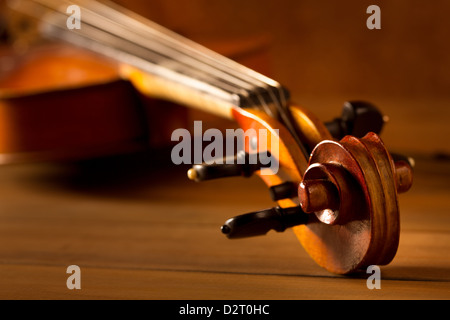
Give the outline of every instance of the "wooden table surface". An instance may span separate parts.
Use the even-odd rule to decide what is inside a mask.
[[[148,155],[130,156],[66,165],[39,164],[6,166],[0,168],[0,299],[297,299],[450,299],[450,162],[444,158],[439,160],[416,156],[415,183],[409,193],[400,196],[401,220],[401,239],[397,255],[391,264],[381,268],[381,289],[369,290],[366,285],[367,274],[351,277],[333,275],[319,267],[305,252],[291,230],[281,233],[272,232],[264,237],[230,241],[220,233],[220,225],[231,216],[272,206],[266,187],[258,178],[231,178],[201,183],[190,182],[185,175],[186,167],[172,166],[163,152],[159,157]],[[77,264],[81,270],[81,290],[68,290],[66,268]]]
[[[187,167],[172,166],[167,154],[127,156],[78,164],[29,164],[0,167],[0,299],[450,299],[450,152],[449,137],[450,101],[448,93],[450,62],[448,52],[449,2],[443,0],[412,5],[406,0],[382,4],[382,30],[366,29],[367,4],[360,1],[339,2],[295,1],[220,1],[165,1],[116,0],[124,5],[196,40],[250,38],[261,35],[271,39],[272,63],[258,57],[256,66],[273,69],[273,77],[290,88],[293,100],[311,110],[325,122],[339,115],[341,103],[349,99],[363,99],[376,103],[391,120],[382,137],[392,151],[409,152],[416,158],[414,185],[409,192],[400,196],[401,230],[399,251],[392,263],[381,268],[381,290],[369,290],[366,285],[367,274],[351,277],[333,275],[320,268],[305,252],[291,230],[246,240],[229,240],[220,233],[221,224],[232,216],[273,206],[266,187],[258,178],[243,179],[233,178],[196,184],[186,178]],[[81,290],[70,290],[66,287],[67,269],[71,264],[81,267]]]

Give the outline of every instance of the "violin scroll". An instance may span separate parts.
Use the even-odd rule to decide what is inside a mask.
[[[299,195],[300,205],[304,211],[314,215],[308,225],[296,231],[303,246],[316,262],[331,272],[343,274],[353,272],[369,265],[384,265],[390,263],[394,257],[398,248],[400,225],[398,202],[398,194],[406,191],[412,186],[412,169],[405,161],[394,162],[378,135],[374,133],[369,133],[361,139],[349,135],[340,141],[324,141],[318,144],[311,154],[308,167],[299,186]]]
[[[234,117],[243,129],[252,128],[264,128],[274,134],[274,128],[281,129],[278,136],[280,151],[278,155],[280,170],[276,174],[263,176],[256,172],[268,186],[273,200],[277,202],[277,207],[237,216],[228,220],[221,229],[230,239],[263,235],[272,230],[279,232],[291,227],[304,248],[317,263],[332,273],[343,274],[352,273],[369,265],[384,265],[390,263],[396,254],[399,241],[400,223],[398,203],[398,194],[409,190],[412,184],[413,176],[411,163],[403,157],[394,156],[390,154],[377,133],[364,131],[360,124],[368,121],[368,115],[376,115],[374,124],[366,126],[379,132],[386,118],[373,105],[362,103],[347,103],[343,113],[346,114],[347,128],[358,128],[355,132],[363,137],[347,135],[339,141],[333,137],[324,124],[303,108],[291,107],[291,113],[297,121],[303,141],[308,149],[312,149],[308,159],[297,149],[294,141],[282,124],[261,113],[241,110],[234,113]]]
[[[341,117],[324,124],[305,108],[289,105],[289,92],[279,83],[213,52],[140,17],[130,18],[126,11],[100,2],[83,0],[63,1],[64,5],[73,3],[84,7],[83,28],[68,31],[66,11],[58,0],[35,0],[31,1],[12,1],[14,9],[37,20],[39,33],[44,38],[63,41],[91,50],[112,62],[113,80],[96,84],[95,88],[103,88],[104,96],[90,90],[85,103],[71,101],[72,96],[79,96],[78,88],[71,86],[47,94],[41,89],[26,96],[36,106],[39,98],[44,109],[31,112],[22,99],[3,92],[0,110],[14,110],[14,127],[4,118],[4,128],[21,127],[27,128],[27,134],[13,135],[0,143],[1,153],[22,155],[27,152],[47,158],[56,154],[62,158],[78,156],[80,147],[84,149],[82,157],[102,155],[140,149],[147,143],[149,120],[141,101],[142,97],[165,100],[204,111],[234,121],[246,132],[244,146],[240,145],[237,156],[216,164],[207,163],[195,166],[187,173],[190,179],[200,181],[225,177],[258,175],[268,187],[277,205],[273,208],[236,217],[227,221],[221,231],[231,238],[236,238],[266,234],[269,230],[282,231],[291,227],[304,248],[318,264],[333,273],[347,274],[372,264],[382,265],[389,263],[395,255],[398,246],[400,226],[399,222],[398,193],[407,191],[412,185],[412,170],[409,162],[402,160],[395,161],[378,136],[386,120],[376,107],[368,103],[359,101],[345,103]],[[18,22],[17,33],[36,29]],[[123,93],[120,97],[111,95],[111,83]],[[70,102],[62,109],[57,98],[61,96]],[[17,100],[22,108],[10,107]],[[57,112],[45,112],[49,106]],[[267,155],[268,162],[262,161],[261,156]],[[81,117],[80,110],[87,111]],[[66,134],[72,139],[63,139]],[[248,162],[256,158],[260,161]]]
[[[339,154],[330,154],[330,152],[334,152],[336,148],[330,148],[329,144],[335,144],[335,142],[325,141],[318,145],[311,155],[310,165],[304,174],[303,179],[299,186],[298,191],[301,206],[304,212],[309,213],[315,213],[322,222],[330,224],[336,223],[338,214],[348,216],[357,209],[356,206],[362,201],[355,201],[354,197],[358,194],[354,184],[357,182],[351,177],[356,174],[354,167],[358,165],[357,158],[354,154],[351,158],[343,160]],[[374,147],[379,148],[383,151],[378,155],[371,155],[372,159],[376,162],[384,161],[390,167],[384,168],[377,164],[375,173],[379,175],[385,174],[393,177],[397,193],[402,193],[408,191],[412,184],[412,168],[404,161],[398,161],[394,162],[389,158],[389,154],[384,148],[384,146],[378,136],[374,133],[370,133],[360,140],[363,144],[368,140],[373,141]],[[355,139],[349,137],[339,144],[344,148],[339,150],[351,149],[348,146],[350,140]],[[325,220],[320,218],[324,215],[324,211],[328,213],[334,211],[333,218],[331,221],[329,216]],[[383,170],[391,170],[388,174],[380,172]],[[322,163],[318,163],[316,159],[324,159]],[[383,179],[381,183],[386,185],[387,181]],[[379,159],[375,157],[385,157],[385,159]]]

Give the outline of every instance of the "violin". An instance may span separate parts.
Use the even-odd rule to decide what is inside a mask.
[[[194,164],[188,172],[189,180],[200,181],[235,176],[259,176],[267,186],[275,205],[271,208],[234,217],[226,221],[220,229],[230,239],[264,235],[271,230],[279,232],[292,229],[303,247],[316,263],[330,272],[338,274],[351,274],[372,265],[386,265],[392,261],[398,248],[400,228],[398,194],[410,190],[413,178],[413,159],[390,153],[379,136],[386,119],[374,105],[359,100],[345,103],[341,116],[325,124],[308,110],[291,102],[288,89],[276,81],[215,52],[113,3],[81,0],[10,1],[11,9],[19,15],[27,17],[26,23],[19,22],[17,30],[28,29],[28,33],[54,41],[71,44],[70,51],[56,44],[23,55],[20,66],[9,71],[0,80],[0,158],[3,163],[36,160],[53,160],[77,157],[82,158],[126,152],[144,148],[149,138],[148,127],[155,125],[163,132],[170,133],[174,127],[163,121],[153,121],[141,108],[142,98],[149,98],[159,105],[166,101],[185,107],[201,110],[236,123],[247,135],[235,156]],[[80,28],[69,28],[67,8],[74,5],[81,8]],[[276,170],[268,166],[263,155],[276,165]]]

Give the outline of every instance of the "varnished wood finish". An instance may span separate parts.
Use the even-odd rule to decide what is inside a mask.
[[[123,65],[121,68],[121,76],[126,79],[129,79],[138,90],[149,97],[171,101],[185,106],[193,108],[221,117],[232,119],[232,111],[235,107],[234,105],[229,103],[215,100],[201,92],[194,92],[181,85],[173,83],[164,79],[143,72],[127,65]]]
[[[247,152],[263,152],[267,150],[278,159],[280,171],[275,175],[260,175],[261,178],[270,186],[284,182],[284,180],[291,179],[291,181],[300,181],[302,172],[307,169],[307,161],[299,148],[296,144],[292,136],[286,128],[277,121],[261,111],[253,110],[236,109],[232,112],[235,120],[244,131],[251,129],[259,136],[259,131],[262,130],[266,132],[267,139],[266,146],[259,139],[256,150],[251,148],[250,137],[245,142],[245,147]],[[273,147],[272,142],[278,145]]]
[[[313,113],[309,110],[305,108],[301,107],[297,105],[292,105],[289,109],[294,120],[300,133],[302,142],[310,153],[318,143],[324,140],[331,140],[333,139],[331,135],[327,129],[322,121]]]
[[[54,44],[32,49],[24,55],[16,55],[9,57],[14,63],[9,72],[1,74],[0,81],[0,145],[1,163],[40,160],[49,160],[69,158],[80,158],[133,151],[143,148],[147,132],[144,109],[137,92],[129,83],[120,79],[115,64],[100,58],[96,55],[74,47]],[[5,50],[3,57],[4,61],[7,54]]]
[[[382,194],[383,190],[377,190],[376,189],[375,194]],[[380,260],[378,261],[382,262],[384,261]],[[8,268],[4,268],[7,270],[8,270]],[[401,184],[400,181],[399,183]],[[382,249],[384,250],[383,247]],[[384,193],[383,195],[385,195]],[[19,267],[18,269],[20,269]],[[160,275],[162,275],[161,273]]]
[[[319,182],[323,179],[334,183],[339,195],[340,205],[336,208],[332,208],[333,202],[321,209],[338,210],[336,222],[329,223],[321,217],[317,220],[296,229],[296,233],[304,247],[319,264],[331,272],[342,273],[350,273],[370,265],[387,264],[393,259],[397,250],[400,229],[394,164],[379,137],[372,133],[361,139],[348,136],[339,143],[331,141],[323,141],[314,149],[309,162],[310,166],[304,176],[304,182],[315,181]],[[329,178],[321,172],[329,173]],[[316,165],[327,165],[320,167]],[[310,199],[322,202],[316,199]]]
[[[257,133],[261,128],[270,132],[267,136],[274,135],[274,128],[279,128],[280,133],[275,136],[275,142],[279,140],[278,155],[280,170],[277,175],[259,175],[269,187],[288,181],[298,184],[303,181],[318,181],[319,177],[313,176],[309,179],[308,173],[315,170],[315,165],[334,164],[337,169],[330,176],[343,182],[338,187],[340,201],[336,208],[331,202],[324,206],[325,212],[330,209],[339,211],[338,220],[330,225],[329,218],[310,219],[308,224],[294,227],[294,231],[305,249],[317,263],[329,271],[340,274],[352,273],[370,265],[387,264],[394,258],[398,246],[399,232],[399,219],[397,199],[397,190],[394,163],[377,134],[369,134],[361,140],[350,136],[343,139],[340,144],[329,140],[319,143],[313,152],[306,168],[305,159],[299,149],[296,153],[291,135],[280,124],[261,113],[253,111],[236,110],[233,115],[244,130],[255,129]],[[320,131],[313,126],[315,117],[307,123],[300,119],[299,127],[313,128],[302,132],[310,142],[320,140]],[[326,199],[315,198],[316,202],[331,201],[334,197],[328,194],[329,189],[325,189],[317,195]],[[284,199],[279,201],[280,206],[296,206],[298,199]],[[247,140],[246,152],[260,152],[265,150],[251,150]],[[311,204],[311,210],[305,210],[313,215],[317,208]],[[300,192],[300,202],[305,209],[305,204]],[[268,149],[273,154],[271,147],[269,143]],[[344,169],[343,175],[338,173]]]

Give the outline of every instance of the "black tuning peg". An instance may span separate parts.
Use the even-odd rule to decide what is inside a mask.
[[[415,165],[415,161],[413,157],[408,156],[401,154],[390,152],[390,154],[394,162],[405,161],[410,167],[414,169]]]
[[[258,154],[251,154],[244,152],[240,152],[232,158],[225,158],[220,161],[217,161],[210,164],[204,163],[195,165],[189,170],[187,174],[190,179],[198,182],[208,180],[226,177],[234,177],[239,176],[250,177],[254,172],[271,166],[270,161],[266,161],[266,160],[270,158],[270,154],[266,152]],[[264,158],[265,161],[260,161]]]
[[[298,225],[305,224],[308,222],[309,216],[307,213],[303,212],[300,206],[286,208],[276,207],[255,212],[245,214],[237,216],[226,221],[221,230],[229,239],[233,239],[265,235],[268,231],[273,230],[278,232],[282,232],[288,228]]]
[[[269,188],[269,192],[272,200],[275,201],[292,198],[298,196],[298,185],[292,182],[288,181],[271,187]]]
[[[369,132],[380,133],[383,127],[384,123],[388,120],[386,116],[383,116],[379,110],[373,105],[367,102],[361,101],[351,101],[346,103],[345,101],[342,112],[341,117],[326,123],[325,124],[333,137],[339,140],[345,136],[350,135],[361,138]]]

